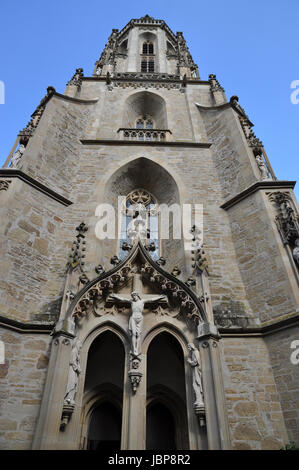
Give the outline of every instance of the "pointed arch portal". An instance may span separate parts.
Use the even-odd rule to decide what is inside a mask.
[[[175,450],[184,449],[189,449],[188,428],[188,424],[186,404],[186,384],[184,361],[184,355],[181,346],[173,335],[167,332],[161,332],[151,342],[147,354],[147,405],[146,428],[146,449],[153,450],[164,450],[171,449]]]

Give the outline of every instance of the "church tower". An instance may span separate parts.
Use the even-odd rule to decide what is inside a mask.
[[[113,29],[90,77],[77,68],[63,95],[50,86],[25,129],[21,130],[0,174],[1,216],[1,268],[0,368],[1,386],[0,447],[4,449],[152,449],[192,450],[201,449],[279,449],[293,440],[299,446],[298,340],[299,224],[297,203],[293,193],[295,182],[278,180],[261,141],[254,135],[252,123],[235,95],[228,99],[215,74],[203,81],[181,31],[175,34],[164,21],[147,16],[131,20],[121,31]]]

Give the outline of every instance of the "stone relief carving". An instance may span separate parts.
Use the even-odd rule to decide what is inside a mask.
[[[257,326],[256,320],[248,314],[243,303],[242,302],[230,300],[230,301],[224,304],[221,304],[214,306],[213,311],[215,324],[221,328],[246,328],[250,326]]]
[[[159,285],[162,290],[166,292],[168,296],[173,299],[174,302],[178,303],[179,307],[172,316],[186,315],[188,319],[192,319],[196,324],[201,317],[201,314],[198,309],[194,301],[185,290],[158,272],[150,265],[147,263],[142,266],[141,271],[151,283],[155,283]]]
[[[293,249],[295,244],[296,239],[299,238],[299,216],[290,194],[287,192],[275,191],[268,194],[270,201],[274,203],[276,207],[277,214],[275,218],[275,221],[282,238],[284,244],[289,244]]]
[[[3,190],[8,190],[9,186],[9,185],[11,182],[11,180],[0,180],[0,191]]]
[[[114,81],[114,86],[116,87],[127,88],[132,87],[136,89],[140,88],[145,89],[153,88],[159,90],[157,89],[164,88],[169,90],[176,89],[181,90],[182,86],[180,83],[174,83],[152,82],[136,82],[138,81],[132,82],[120,82]]]
[[[176,75],[164,73],[154,73],[132,72],[118,72],[113,75],[114,79],[128,79],[126,80],[133,79],[140,79],[149,81],[152,80],[157,80],[161,81],[175,80],[180,81],[180,75]]]
[[[73,311],[72,316],[78,321],[87,315],[88,310],[91,309],[93,310],[94,314],[98,316],[108,312],[106,310],[100,309],[98,305],[102,300],[107,299],[108,301],[109,294],[113,289],[118,288],[124,283],[128,281],[128,275],[132,269],[130,265],[126,265],[117,272],[106,278],[99,281],[90,288],[80,299],[77,303]]]

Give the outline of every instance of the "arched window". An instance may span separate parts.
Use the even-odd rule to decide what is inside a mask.
[[[128,194],[123,208],[122,206],[121,216],[120,251],[119,258],[122,259],[127,254],[123,247],[124,242],[131,244],[135,242],[139,237],[148,249],[153,259],[159,259],[159,233],[158,208],[156,199],[147,191],[143,189],[136,189]]]
[[[143,46],[142,53],[146,55],[149,55],[154,53],[154,50],[153,43],[149,41],[147,41],[143,43]]]
[[[154,57],[154,48],[153,43],[149,41],[145,41],[142,46],[141,63],[141,72],[147,73],[156,71],[155,70]]]
[[[154,124],[153,119],[149,116],[145,116],[138,118],[136,122],[136,128],[139,129],[152,129],[154,128]]]

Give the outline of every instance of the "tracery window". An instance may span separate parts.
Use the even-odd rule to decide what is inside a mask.
[[[119,258],[121,259],[125,257],[126,252],[123,248],[124,241],[128,244],[132,244],[139,238],[148,249],[153,259],[159,259],[159,224],[158,207],[156,199],[147,191],[143,189],[136,189],[128,194],[126,198],[125,203],[121,211],[120,251]]]
[[[147,41],[143,43],[143,48],[142,50],[143,54],[149,55],[154,53],[154,50],[153,43],[149,41]]]
[[[147,41],[142,44],[141,62],[141,72],[147,73],[156,71],[155,70],[154,57],[154,47],[152,42],[148,41]]]
[[[148,73],[153,72],[155,71],[154,60],[151,58],[143,58],[141,62],[141,72]]]
[[[154,128],[154,124],[152,118],[149,116],[145,116],[138,118],[136,124],[136,128],[139,129],[152,129]]]

